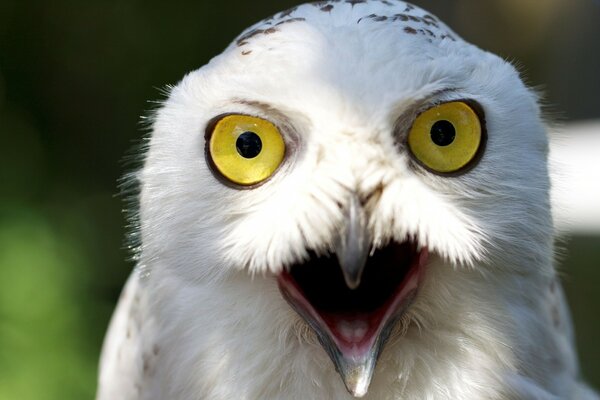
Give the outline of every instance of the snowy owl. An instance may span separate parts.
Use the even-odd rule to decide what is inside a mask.
[[[554,228],[551,214],[547,163],[548,141],[536,97],[509,63],[466,42],[434,16],[411,4],[394,0],[341,0],[312,2],[277,14],[245,30],[223,53],[176,84],[155,117],[143,168],[132,177],[140,184],[138,266],[125,288],[107,336],[101,362],[98,400],[349,399],[572,399],[598,398],[579,379],[569,315],[553,263]]]

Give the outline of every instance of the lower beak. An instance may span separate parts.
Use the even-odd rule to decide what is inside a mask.
[[[394,325],[394,321],[390,321],[377,338],[369,350],[365,353],[348,356],[341,353],[338,346],[332,343],[331,336],[321,334],[317,331],[320,342],[332,360],[349,393],[358,398],[363,397],[368,391],[379,355],[386,342],[389,337],[390,332]]]

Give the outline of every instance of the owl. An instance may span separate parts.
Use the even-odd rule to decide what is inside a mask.
[[[97,400],[350,399],[521,399],[598,399],[579,379],[570,318],[554,265],[554,237],[547,158],[549,145],[536,94],[524,85],[513,65],[466,42],[432,14],[406,2],[393,0],[339,0],[308,3],[279,13],[245,30],[223,53],[176,84],[154,118],[143,167],[129,178],[139,184],[139,246],[136,268],[125,287],[104,345]]]

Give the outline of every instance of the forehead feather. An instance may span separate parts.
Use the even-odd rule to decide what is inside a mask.
[[[426,11],[401,1],[383,0],[346,1],[346,0],[307,3],[277,14],[258,23],[244,31],[225,51],[208,65],[192,74],[192,79],[201,78],[199,84],[187,85],[193,92],[211,100],[211,104],[239,99],[250,99],[272,105],[282,111],[299,110],[316,115],[320,109],[329,110],[337,104],[355,115],[357,107],[368,115],[378,115],[384,117],[401,103],[420,100],[446,89],[452,89],[460,96],[477,99],[477,94],[502,92],[508,80],[520,88],[519,76],[509,63],[462,40],[440,21]],[[510,94],[505,93],[502,98],[522,95],[524,91]],[[203,92],[209,87],[219,87],[218,91]]]
[[[401,79],[395,81],[409,85],[406,89],[411,90],[436,80],[438,75],[449,78],[445,64],[451,64],[446,58],[460,61],[461,67],[458,72],[469,71],[473,65],[480,62],[482,51],[462,40],[437,18],[426,11],[401,1],[385,0],[340,0],[308,3],[277,14],[258,23],[244,31],[215,62],[228,64],[227,69],[234,82],[241,83],[246,76],[254,90],[277,80],[272,77],[285,77],[290,82],[311,82],[317,84],[324,82],[328,85],[352,85],[354,90],[369,91],[370,87],[361,87],[361,81],[372,87],[389,80],[391,73],[407,77],[404,83]],[[419,68],[419,77],[411,77],[417,64]],[[275,90],[283,84],[278,81]],[[472,63],[474,54],[479,58]]]
[[[418,37],[430,43],[446,40],[453,41],[461,40],[449,28],[434,16],[424,10],[405,2],[390,0],[335,0],[331,1],[320,1],[301,5],[274,15],[260,22],[249,28],[240,35],[232,45],[239,48],[248,55],[252,50],[252,44],[266,36],[275,35],[285,30],[288,25],[293,24],[305,23],[325,31],[337,30],[341,28],[350,28],[354,31],[363,31],[372,30],[374,26],[381,28],[393,29],[398,35],[406,35]]]

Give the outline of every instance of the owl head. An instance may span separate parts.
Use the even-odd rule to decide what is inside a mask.
[[[536,95],[523,84],[515,68],[503,60],[464,41],[436,17],[408,3],[393,0],[311,2],[277,14],[245,30],[224,52],[174,86],[155,118],[144,166],[137,175],[141,184],[140,211],[142,246],[140,258],[165,299],[164,311],[180,313],[195,304],[187,323],[208,334],[222,331],[247,343],[261,343],[265,336],[278,343],[264,352],[279,369],[278,359],[316,359],[315,369],[337,371],[349,391],[356,396],[366,395],[378,359],[382,369],[402,364],[402,369],[434,355],[418,343],[432,343],[437,331],[462,332],[477,321],[483,341],[511,341],[495,333],[509,297],[525,296],[515,284],[519,277],[551,273],[552,236],[547,169],[547,140]],[[265,355],[257,348],[240,351],[257,369]],[[174,282],[184,282],[185,290],[173,290]],[[489,357],[502,359],[502,350]]]

